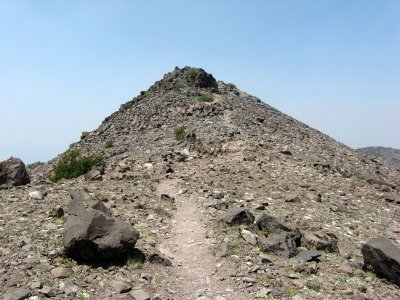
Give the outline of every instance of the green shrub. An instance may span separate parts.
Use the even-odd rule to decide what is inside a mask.
[[[50,176],[50,181],[56,182],[63,178],[68,179],[75,178],[85,174],[89,171],[95,166],[104,167],[105,163],[103,156],[94,154],[87,156],[82,156],[78,150],[73,150],[65,153],[60,160],[54,170],[54,175]]]
[[[108,140],[105,145],[105,148],[112,148],[113,146],[113,141],[112,140]]]
[[[181,126],[176,128],[175,127],[174,132],[175,136],[178,141],[183,140],[186,136],[186,128],[185,126]]]
[[[199,102],[200,101],[205,102],[212,102],[214,99],[213,95],[209,94],[204,94],[198,97]]]
[[[227,84],[230,89],[237,89],[236,85],[231,83],[229,83]]]

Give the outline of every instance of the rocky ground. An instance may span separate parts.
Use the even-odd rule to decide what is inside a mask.
[[[70,147],[85,154],[102,153],[106,159],[105,173],[94,170],[87,176],[52,183],[48,178],[61,156],[47,163],[28,166],[31,184],[0,190],[0,295],[9,299],[25,299],[8,297],[21,293],[32,299],[297,299],[400,299],[400,288],[363,267],[361,246],[373,237],[385,236],[399,247],[400,241],[399,210],[400,172],[380,160],[357,152],[289,117],[229,84],[217,82],[207,74],[201,75],[197,69],[176,69],[105,120],[95,131],[83,134],[81,140]],[[82,189],[109,207],[113,215],[132,225],[140,234],[135,253],[122,261],[87,263],[78,262],[64,255],[63,228],[69,214],[62,214],[71,199],[70,189]],[[302,236],[298,250],[306,250],[331,238],[330,243],[337,239],[337,248],[319,250],[319,261],[307,262],[296,257],[289,258],[264,249],[262,242],[265,233],[244,218],[231,225],[226,218],[237,208],[247,209],[257,221],[266,212],[293,230],[298,229]],[[179,141],[174,131],[184,125],[184,137]],[[200,95],[212,95],[210,102],[200,100]]]

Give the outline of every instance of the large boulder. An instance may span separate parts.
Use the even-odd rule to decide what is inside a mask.
[[[12,157],[7,160],[0,162],[0,187],[7,187],[24,185],[30,183],[30,179],[24,164],[21,159]]]
[[[373,239],[369,240],[366,244],[364,244],[361,250],[364,260],[364,265],[367,267],[371,267],[375,274],[379,276],[384,277],[399,286],[400,286],[400,248],[396,246],[388,239],[383,237]]]
[[[80,191],[71,191],[70,194],[72,198],[67,208],[68,217],[64,229],[63,242],[67,256],[80,260],[93,261],[119,259],[134,251],[136,242],[139,236],[139,234],[132,226],[117,218],[113,217],[111,212],[101,201],[92,199],[90,196]]]

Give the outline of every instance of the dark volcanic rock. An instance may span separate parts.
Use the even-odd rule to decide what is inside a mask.
[[[7,160],[0,162],[0,186],[4,186],[7,187],[24,185],[30,183],[30,179],[24,164],[21,159],[12,157]]]
[[[400,249],[396,246],[388,239],[383,237],[379,237],[371,240],[364,244],[361,250],[364,260],[364,265],[368,268],[370,266],[377,275],[386,278],[399,286],[400,286]]]
[[[112,259],[119,259],[133,251],[139,234],[133,227],[121,220],[112,216],[111,212],[107,208],[101,201],[91,199],[85,196],[82,192],[72,190],[71,195],[72,199],[68,206],[68,217],[64,229],[63,243],[68,256],[81,260],[94,261]]]
[[[257,219],[256,224],[259,230],[263,231],[264,233],[268,235],[272,233],[289,232],[295,231],[294,230],[284,223],[280,221],[273,216],[267,214],[263,214]]]
[[[315,250],[303,250],[305,251],[300,251],[298,255],[297,254],[296,259],[302,260],[307,262],[316,261],[318,262],[320,257],[321,257],[321,253],[319,251]]]
[[[264,252],[270,252],[277,255],[283,256],[289,258],[296,256],[298,252],[295,240],[297,236],[291,232],[283,232],[281,233],[272,235],[267,238],[263,238],[259,240],[259,245],[260,249]]]
[[[234,225],[251,224],[254,222],[254,216],[249,210],[241,208],[237,208],[229,211],[222,217],[223,222],[224,221],[228,224],[234,226]]]

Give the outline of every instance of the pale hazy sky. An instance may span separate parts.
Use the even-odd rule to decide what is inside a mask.
[[[240,89],[256,96],[280,110],[352,147],[378,145],[400,148],[400,0],[388,0],[309,0],[244,1],[226,0],[193,1],[187,0],[108,1],[40,0],[0,0],[0,161],[12,156],[21,157],[25,162],[46,161],[66,150],[71,143],[79,140],[81,132],[95,129],[103,119],[175,67],[194,66],[203,68],[218,80],[235,83]]]

